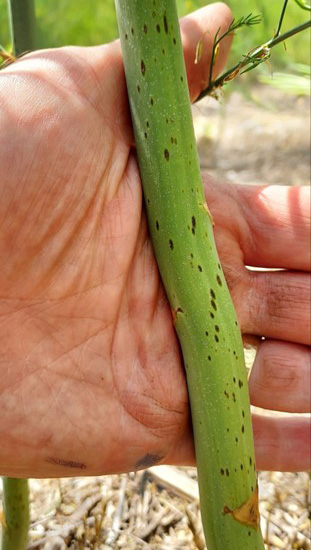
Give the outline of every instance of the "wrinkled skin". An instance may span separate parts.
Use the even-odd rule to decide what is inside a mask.
[[[183,367],[170,312],[156,266],[147,229],[129,114],[119,42],[102,47],[57,49],[29,54],[1,72],[0,221],[0,412],[0,475],[35,477],[98,474],[132,470],[156,463],[193,464],[194,457],[187,391]],[[308,190],[303,188],[230,186],[203,176],[207,201],[214,217],[217,246],[244,334],[267,338],[260,346],[250,382],[251,402],[265,408],[297,413],[310,411],[308,351],[310,328],[308,300],[310,253],[308,243],[310,220]],[[294,416],[285,418],[253,417],[258,468],[296,470],[309,468],[308,440],[309,432],[308,418]],[[212,37],[220,25],[225,29],[232,17],[226,6],[217,3],[183,20],[182,27],[191,98],[197,97],[207,78]],[[205,41],[201,63],[194,65],[195,46],[204,33]],[[282,272],[256,272],[247,270],[244,265],[285,268]],[[217,62],[218,69],[223,65],[230,40],[224,43]]]

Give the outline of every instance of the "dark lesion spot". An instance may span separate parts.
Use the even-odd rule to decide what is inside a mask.
[[[166,34],[168,34],[168,24],[166,15],[164,15],[163,18],[164,29]]]
[[[157,23],[156,28],[157,32],[160,33],[160,29],[161,31],[160,26],[159,24],[158,24]]]
[[[168,149],[164,149],[164,156],[167,161],[169,161],[170,155]]]
[[[191,222],[192,224],[192,232],[193,236],[195,234],[196,226],[196,220],[195,216],[192,216]]]
[[[87,468],[86,464],[85,464],[81,462],[71,460],[63,459],[56,457],[48,457],[45,461],[55,465],[73,469],[78,469],[82,470]]]
[[[198,269],[201,273],[203,271],[202,267],[200,266],[202,265],[198,265]]]
[[[147,26],[145,23],[143,29],[145,34],[147,34],[148,30]]]
[[[144,62],[145,61],[141,60],[141,72],[144,77],[146,71],[146,67]]]
[[[159,222],[160,221],[156,220],[156,229],[159,230]]]
[[[211,289],[210,292],[212,298],[215,299],[216,299],[216,295],[213,289]]]
[[[241,380],[239,380],[238,384],[240,389],[243,387],[243,381]]]
[[[152,466],[160,462],[164,457],[160,455],[148,453],[145,455],[135,463],[134,470],[144,469]]]
[[[169,246],[172,251],[174,248],[174,244],[172,239],[169,239]]]
[[[217,307],[216,302],[212,299],[211,301],[211,305],[215,311],[217,311]]]

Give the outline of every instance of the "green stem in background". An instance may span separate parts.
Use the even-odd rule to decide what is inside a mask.
[[[201,93],[195,101],[198,101],[207,95],[212,95],[220,88],[228,82],[234,79],[237,75],[252,69],[269,58],[271,52],[270,51],[273,47],[277,45],[298,33],[303,31],[311,27],[311,20],[310,20],[296,27],[291,29],[284,33],[274,37],[264,44],[252,50],[238,63],[226,71],[216,79],[209,84]],[[241,72],[241,71],[245,66],[245,70]]]
[[[2,530],[1,550],[26,550],[27,545],[29,522],[29,499],[28,480],[2,477],[3,489],[3,507]]]
[[[29,51],[34,50],[36,45],[35,30],[35,11],[34,0],[8,0],[8,4],[10,24],[11,34],[13,49],[13,53],[17,56]]]
[[[299,7],[300,6],[303,9],[309,11],[311,11],[311,5],[307,4],[306,0],[295,0],[295,1]]]
[[[275,37],[279,36],[281,32],[281,29],[284,18],[286,12],[288,1],[289,0],[284,0],[284,2],[281,14],[278,25],[277,30],[275,34]]]
[[[213,222],[205,201],[195,140],[189,96],[175,0],[116,0],[117,15],[138,157],[150,232],[157,261],[172,311],[175,326],[182,350],[190,398],[203,523],[208,550],[263,550],[264,546],[259,525],[258,492],[247,378],[241,336],[235,312],[218,257],[213,236]]]

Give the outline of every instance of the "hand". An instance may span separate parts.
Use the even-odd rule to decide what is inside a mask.
[[[148,234],[135,156],[119,42],[102,47],[74,48],[34,52],[1,71],[0,222],[0,351],[0,474],[27,477],[105,474],[142,468],[154,463],[193,464],[194,457],[185,378],[170,311],[160,280]],[[217,243],[243,331],[268,338],[261,345],[250,384],[253,401],[268,408],[300,412],[308,409],[307,395],[308,293],[308,215],[305,189],[231,187],[206,180],[206,196],[216,222]],[[308,466],[307,419],[255,419],[258,468],[304,469]],[[183,20],[182,26],[191,97],[195,99],[206,82],[212,39],[219,26],[227,27],[232,17],[225,5],[215,4]],[[243,265],[285,267],[286,272],[250,273]],[[196,45],[203,35],[206,41],[200,65],[193,64]],[[224,43],[218,59],[218,70],[224,62],[230,39]]]

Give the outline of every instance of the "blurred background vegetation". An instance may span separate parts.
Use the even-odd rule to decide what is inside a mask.
[[[93,45],[107,42],[117,37],[118,33],[115,15],[114,0],[64,0],[57,2],[50,0],[36,0],[36,10],[38,25],[38,44],[40,48],[61,46],[66,44],[77,45]],[[251,12],[255,14],[261,13],[263,17],[262,23],[250,29],[244,28],[237,33],[229,62],[231,64],[238,60],[252,48],[265,42],[272,36],[276,28],[284,0],[226,0],[236,18]],[[301,66],[295,64],[310,65],[310,31],[305,31],[287,41],[286,48],[282,44],[273,49],[272,66],[274,70],[289,70],[295,73],[301,73]],[[283,30],[293,27],[305,21],[311,14],[300,9],[294,1],[290,0],[283,26]],[[0,0],[0,44],[10,51],[10,43],[7,13],[7,0]],[[213,2],[201,0],[177,0],[180,16]],[[270,67],[262,65],[256,74],[265,73],[269,75]]]

